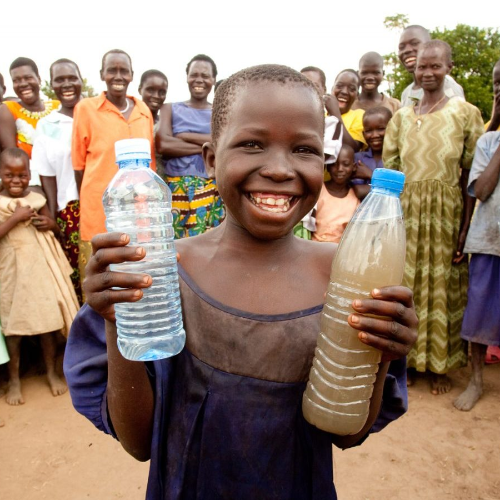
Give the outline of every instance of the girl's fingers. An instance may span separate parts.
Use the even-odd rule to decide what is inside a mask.
[[[107,290],[112,288],[131,289],[140,289],[149,287],[152,283],[152,279],[150,275],[139,273],[116,272],[108,270],[94,274],[88,274],[84,280],[84,288],[86,292],[86,295]]]
[[[364,343],[378,349],[383,352],[382,361],[389,361],[401,358],[409,354],[412,344],[408,345],[399,343],[391,339],[377,336],[366,332],[361,332],[359,335],[359,339]]]
[[[371,299],[357,299],[352,303],[354,311],[367,315],[371,315],[387,317],[405,326],[414,327],[418,324],[418,320],[414,308],[405,306],[403,303],[391,301]]]
[[[114,232],[110,233],[104,233],[98,234],[91,239],[92,249],[93,253],[102,248],[115,247],[125,246],[130,242],[130,238],[127,234],[118,232]]]
[[[355,329],[403,344],[412,344],[414,340],[413,330],[405,325],[393,320],[353,314],[348,317],[349,324]]]

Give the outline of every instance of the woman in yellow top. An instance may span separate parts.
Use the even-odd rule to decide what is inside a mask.
[[[0,145],[2,150],[12,147],[18,147],[24,150],[31,159],[31,154],[35,131],[38,121],[58,107],[60,101],[52,100],[43,102],[40,97],[40,89],[41,81],[37,66],[33,60],[23,57],[19,57],[13,61],[10,67],[10,73],[13,83],[13,89],[21,102],[6,101],[0,108]]]

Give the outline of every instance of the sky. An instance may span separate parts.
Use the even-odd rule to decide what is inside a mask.
[[[280,2],[271,0],[229,1],[172,0],[136,2],[126,0],[119,2],[88,0],[81,2],[25,0],[21,3],[13,0],[2,0],[3,23],[0,32],[0,73],[4,75],[8,95],[14,95],[8,69],[11,62],[18,56],[30,57],[38,64],[42,81],[49,78],[49,66],[54,60],[64,57],[74,60],[80,67],[82,74],[98,93],[105,89],[99,75],[102,55],[110,49],[119,48],[129,53],[133,62],[134,80],[129,87],[129,94],[136,95],[141,73],[152,68],[162,70],[169,78],[167,101],[175,102],[189,98],[185,77],[185,65],[195,54],[204,53],[215,59],[219,73],[217,79],[224,78],[245,67],[265,63],[286,64],[298,70],[311,64],[322,68],[327,76],[327,88],[331,89],[336,73],[350,67],[357,69],[359,59],[365,52],[374,51],[384,54],[396,51],[400,32],[388,30],[383,23],[385,17],[399,13],[408,15],[411,24],[420,24],[432,30],[437,27],[452,29],[458,24],[498,28],[500,18],[492,16],[491,2],[480,0],[461,8],[458,1],[452,10],[445,2],[423,0],[419,2],[404,0],[358,1],[310,0]],[[14,15],[22,7],[22,15]]]

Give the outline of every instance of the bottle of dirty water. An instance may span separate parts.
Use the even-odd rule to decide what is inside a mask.
[[[149,168],[151,160],[151,148],[148,139],[129,139],[115,142],[116,161],[120,169],[110,183],[103,196],[103,204],[106,215],[106,227],[109,232],[122,232],[130,235],[130,244],[143,247],[147,255],[140,261],[110,265],[112,271],[149,274],[152,278],[152,286],[143,290],[144,294],[143,299],[133,303],[119,303],[115,305],[118,340],[118,347],[122,355],[129,360],[148,361],[169,357],[179,353],[185,344],[185,333],[183,327],[171,210],[171,193],[165,182]]]
[[[401,172],[385,169],[376,169],[373,174],[370,193],[359,207],[345,230],[332,265],[331,275],[324,308],[321,317],[320,331],[308,383],[303,398],[302,411],[307,421],[322,430],[339,435],[355,434],[362,429],[368,417],[371,396],[381,357],[381,351],[362,343],[358,338],[358,331],[350,327],[347,321],[349,314],[353,313],[352,304],[354,299],[371,297],[370,292],[375,288],[401,284],[404,270],[405,256],[405,229],[399,196],[403,189],[405,175]]]

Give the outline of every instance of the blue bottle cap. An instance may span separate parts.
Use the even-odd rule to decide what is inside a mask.
[[[115,143],[115,148],[116,162],[118,163],[122,161],[140,159],[151,160],[151,146],[149,140],[141,138],[134,138],[132,139],[128,139],[117,141]]]
[[[403,190],[405,179],[405,174],[399,171],[383,168],[378,168],[374,170],[372,175],[371,184],[372,188],[381,188],[390,190],[400,194]]]

